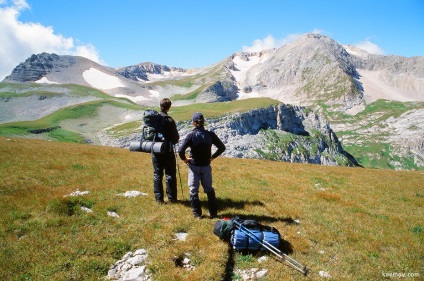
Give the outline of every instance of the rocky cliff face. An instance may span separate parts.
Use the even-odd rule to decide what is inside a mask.
[[[343,149],[337,137],[330,127],[329,123],[321,116],[303,107],[280,104],[266,108],[254,109],[247,112],[227,115],[218,118],[206,119],[207,129],[215,132],[227,147],[223,155],[228,157],[264,159],[291,162],[308,163],[327,165],[359,166],[355,158]],[[129,142],[140,140],[140,135],[134,133],[132,136],[115,139],[111,138],[103,131],[99,135],[103,145],[123,147],[129,147]],[[179,122],[177,126],[182,140],[193,128],[190,122]]]
[[[19,64],[13,71],[11,74],[4,79],[4,82],[31,82],[36,81],[40,79],[48,74],[58,68],[68,67],[75,64],[75,59],[70,56],[61,56],[54,54],[43,53],[38,55],[33,55],[24,62]]]
[[[237,94],[238,90],[237,86],[231,81],[227,80],[223,80],[221,81],[217,81],[213,84],[205,89],[197,96],[196,101],[199,102],[211,103],[212,102],[222,102],[227,101],[236,100],[238,96]]]
[[[337,137],[330,127],[329,123],[321,116],[303,107],[282,104],[261,109],[255,109],[245,113],[229,115],[213,120],[208,120],[208,128],[213,131],[221,138],[228,148],[225,155],[233,157],[266,159],[290,162],[312,163],[326,165],[343,165],[354,166],[358,164],[351,155],[344,151]],[[181,135],[185,134],[184,127],[181,131]]]
[[[147,62],[131,66],[120,68],[118,69],[118,73],[123,76],[132,80],[137,81],[149,81],[149,74],[164,75],[162,74],[174,72],[183,73],[186,71],[181,68],[169,67],[165,65],[153,64],[155,63]]]

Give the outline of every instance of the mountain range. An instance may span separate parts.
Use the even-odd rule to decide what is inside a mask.
[[[353,46],[343,45],[326,36],[315,34],[305,34],[294,41],[279,48],[252,53],[238,52],[212,65],[197,69],[185,69],[147,62],[115,69],[98,64],[85,58],[44,53],[32,56],[17,66],[2,82],[0,89],[0,123],[36,120],[61,108],[96,100],[94,96],[63,97],[47,95],[50,100],[58,99],[48,106],[34,106],[41,99],[28,95],[16,100],[12,94],[27,93],[29,88],[35,91],[50,92],[54,90],[62,93],[70,91],[62,85],[78,85],[104,93],[114,98],[124,98],[138,105],[148,107],[156,106],[163,97],[171,97],[174,107],[207,103],[224,102],[254,98],[270,98],[281,103],[309,108],[326,118],[345,149],[365,167],[400,169],[424,169],[424,126],[422,121],[424,117],[424,57],[407,57],[374,55]],[[132,117],[115,123],[122,123],[136,120]]]

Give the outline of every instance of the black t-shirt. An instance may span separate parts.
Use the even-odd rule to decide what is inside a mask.
[[[208,131],[203,127],[196,127],[193,131],[188,134],[179,148],[178,152],[181,159],[184,160],[186,159],[185,152],[187,148],[191,147],[190,156],[192,159],[191,163],[197,166],[205,166],[210,164],[210,158],[216,158],[226,150],[225,146],[222,142],[214,132]],[[217,147],[217,151],[212,155],[212,145],[215,145]]]

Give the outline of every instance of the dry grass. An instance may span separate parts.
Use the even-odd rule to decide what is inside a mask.
[[[152,171],[150,154],[132,153],[125,149],[23,139],[0,139],[0,280],[101,280],[107,273],[108,268],[127,252],[140,248],[147,249],[154,280],[222,280],[223,276],[239,278],[228,265],[243,269],[256,267],[270,270],[265,280],[301,280],[306,278],[267,253],[234,253],[211,232],[216,220],[194,220],[190,211],[186,184],[187,168],[179,162],[184,189],[184,199],[178,186],[181,204],[159,206],[154,203],[152,188]],[[325,271],[336,280],[381,280],[388,273],[415,273],[423,275],[424,239],[423,209],[424,191],[424,176],[422,172],[333,167],[240,159],[220,158],[213,163],[214,181],[220,207],[220,215],[224,217],[239,215],[256,219],[264,224],[275,226],[283,236],[282,249],[312,270],[311,279],[319,279],[318,271]],[[189,254],[197,270],[187,271],[174,265],[172,257]],[[148,196],[126,198],[116,195],[131,190],[146,192]],[[188,232],[187,241],[174,241],[175,232]],[[77,190],[91,192],[87,195],[78,197],[63,197]],[[78,208],[83,205],[92,208],[93,214],[87,214]],[[270,257],[264,264],[258,263],[256,259],[264,254]],[[107,215],[112,210],[119,214],[121,218],[114,218]],[[207,197],[202,193],[201,198],[204,203]]]

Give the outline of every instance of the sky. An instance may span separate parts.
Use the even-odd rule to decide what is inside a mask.
[[[354,45],[375,54],[386,55],[396,55],[408,57],[424,56],[424,0],[246,0],[85,0],[0,0],[0,81],[10,74],[14,67],[32,55],[44,52],[62,55],[74,55],[83,56],[101,64],[114,68],[133,65],[144,62],[150,62],[189,69],[207,66],[220,61],[238,51],[257,51],[281,46],[295,39],[302,34],[313,32],[328,36],[340,43]]]

